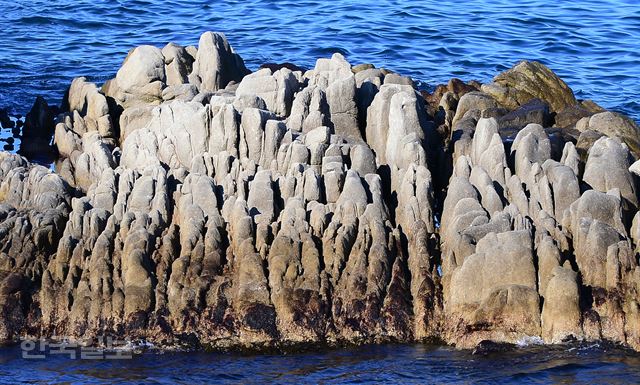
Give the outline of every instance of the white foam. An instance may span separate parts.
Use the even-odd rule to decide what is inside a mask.
[[[516,341],[516,346],[521,347],[525,347],[533,345],[541,345],[545,344],[541,337],[537,336],[526,336]]]

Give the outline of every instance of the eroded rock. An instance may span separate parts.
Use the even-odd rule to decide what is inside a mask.
[[[637,126],[623,117],[576,100],[564,82],[540,63],[522,62],[484,86],[453,80],[424,98],[411,79],[370,65],[352,66],[339,54],[318,61],[307,73],[292,65],[269,65],[251,75],[223,35],[209,32],[201,36],[198,48],[169,44],[162,49],[145,45],[132,50],[115,77],[101,88],[83,78],[74,79],[58,116],[38,102],[28,130],[45,125],[60,156],[54,173],[15,155],[0,152],[0,341],[60,334],[77,340],[109,335],[149,341],[164,348],[192,344],[214,349],[263,349],[315,344],[406,342],[440,339],[460,347],[528,341],[559,343],[569,338],[589,340],[608,339],[640,350],[640,269],[637,256],[640,240],[637,188],[639,168],[632,155],[636,153]]]
[[[522,61],[510,69],[500,74],[495,77],[493,83],[483,85],[482,91],[491,95],[503,105],[508,108],[512,109],[525,104],[531,100],[537,98],[547,102],[553,111],[560,111],[565,108],[577,104],[574,94],[564,81],[563,81],[547,67],[541,63],[533,61]]]

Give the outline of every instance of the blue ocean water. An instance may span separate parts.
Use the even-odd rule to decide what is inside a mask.
[[[0,383],[15,384],[30,383],[101,384],[123,383],[130,384],[261,384],[268,383],[291,384],[362,384],[369,383],[414,384],[449,383],[508,384],[551,383],[582,384],[631,384],[640,382],[640,356],[626,351],[594,345],[554,347],[532,347],[504,353],[472,356],[469,352],[457,351],[452,348],[423,345],[383,345],[288,355],[245,355],[206,353],[145,353],[128,360],[74,360],[57,355],[40,360],[22,359],[20,350],[16,348],[0,349]]]
[[[142,44],[163,45],[170,41],[182,44],[196,44],[200,34],[207,30],[222,31],[253,70],[265,62],[291,62],[311,68],[317,59],[340,51],[353,63],[374,63],[411,76],[429,86],[444,82],[453,76],[468,80],[486,81],[523,58],[543,61],[566,80],[580,98],[590,98],[607,108],[627,113],[640,122],[640,5],[637,0],[587,0],[583,1],[509,0],[449,0],[429,1],[407,0],[249,0],[235,1],[177,0],[0,0],[0,108],[8,108],[14,113],[26,113],[38,94],[58,103],[74,76],[87,76],[99,83],[113,76],[130,48]]]
[[[0,0],[0,108],[8,108],[11,114],[26,114],[38,94],[57,104],[73,78],[84,75],[99,83],[113,76],[130,48],[142,44],[163,45],[170,40],[181,44],[196,44],[200,34],[207,30],[224,32],[252,70],[266,62],[291,62],[311,68],[318,57],[327,57],[341,51],[352,63],[372,63],[413,77],[428,88],[454,77],[487,81],[522,58],[543,61],[569,83],[579,98],[590,98],[607,108],[622,112],[640,121],[640,11],[638,0],[586,0],[579,2],[488,0],[451,1],[383,0],[374,1],[288,0],[199,1],[193,0],[146,1],[142,0]],[[640,356],[622,350],[599,347],[529,348],[507,353],[479,357],[442,347],[392,345],[279,356],[246,356],[198,353],[147,353],[126,361],[84,361],[53,357],[38,361],[21,359],[17,348],[0,348],[0,383],[110,383],[118,381],[134,383],[261,383],[271,381],[282,383],[356,383],[379,382],[402,383],[534,382],[597,383],[640,383]]]

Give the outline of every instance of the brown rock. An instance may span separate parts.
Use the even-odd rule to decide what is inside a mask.
[[[577,101],[571,89],[555,74],[546,66],[538,62],[522,61],[510,69],[496,76],[493,83],[482,85],[482,91],[491,95],[501,104],[507,108],[514,109],[526,103],[532,99],[537,98],[542,100],[548,103],[552,111],[560,111],[567,107],[576,105]]]

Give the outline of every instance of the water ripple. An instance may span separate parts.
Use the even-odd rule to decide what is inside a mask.
[[[459,1],[447,0],[438,1],[382,0],[375,1],[281,0],[237,0],[221,2],[178,0],[161,1],[141,0],[61,0],[54,2],[39,0],[19,0],[4,10],[0,23],[0,105],[16,113],[25,113],[38,94],[58,102],[74,76],[88,76],[100,82],[112,77],[130,48],[142,44],[164,45],[168,41],[184,44],[196,44],[200,33],[207,30],[223,31],[251,68],[256,69],[264,62],[291,62],[311,68],[319,57],[341,52],[354,64],[367,62],[403,72],[432,87],[454,76],[469,80],[489,81],[498,71],[508,68],[521,59],[541,60],[564,78],[580,97],[593,99],[607,108],[624,112],[640,121],[640,8],[635,0],[588,0],[578,3],[556,2],[552,8],[544,0],[528,0],[515,3],[510,0],[469,0],[462,7]]]
[[[510,384],[533,383],[637,383],[640,379],[640,359],[637,354],[610,346],[588,345],[540,347],[529,347],[507,352],[476,356],[450,348],[424,345],[384,345],[286,355],[264,355],[260,356],[205,353],[170,353],[160,354],[146,353],[124,361],[73,360],[60,355],[51,356],[46,360],[22,360],[18,348],[0,348],[0,383],[44,383],[61,382],[73,384],[90,383],[98,384],[119,383],[190,384],[199,383],[264,383],[297,384],[315,383],[344,384],[377,383],[471,383],[488,384],[501,383]]]

